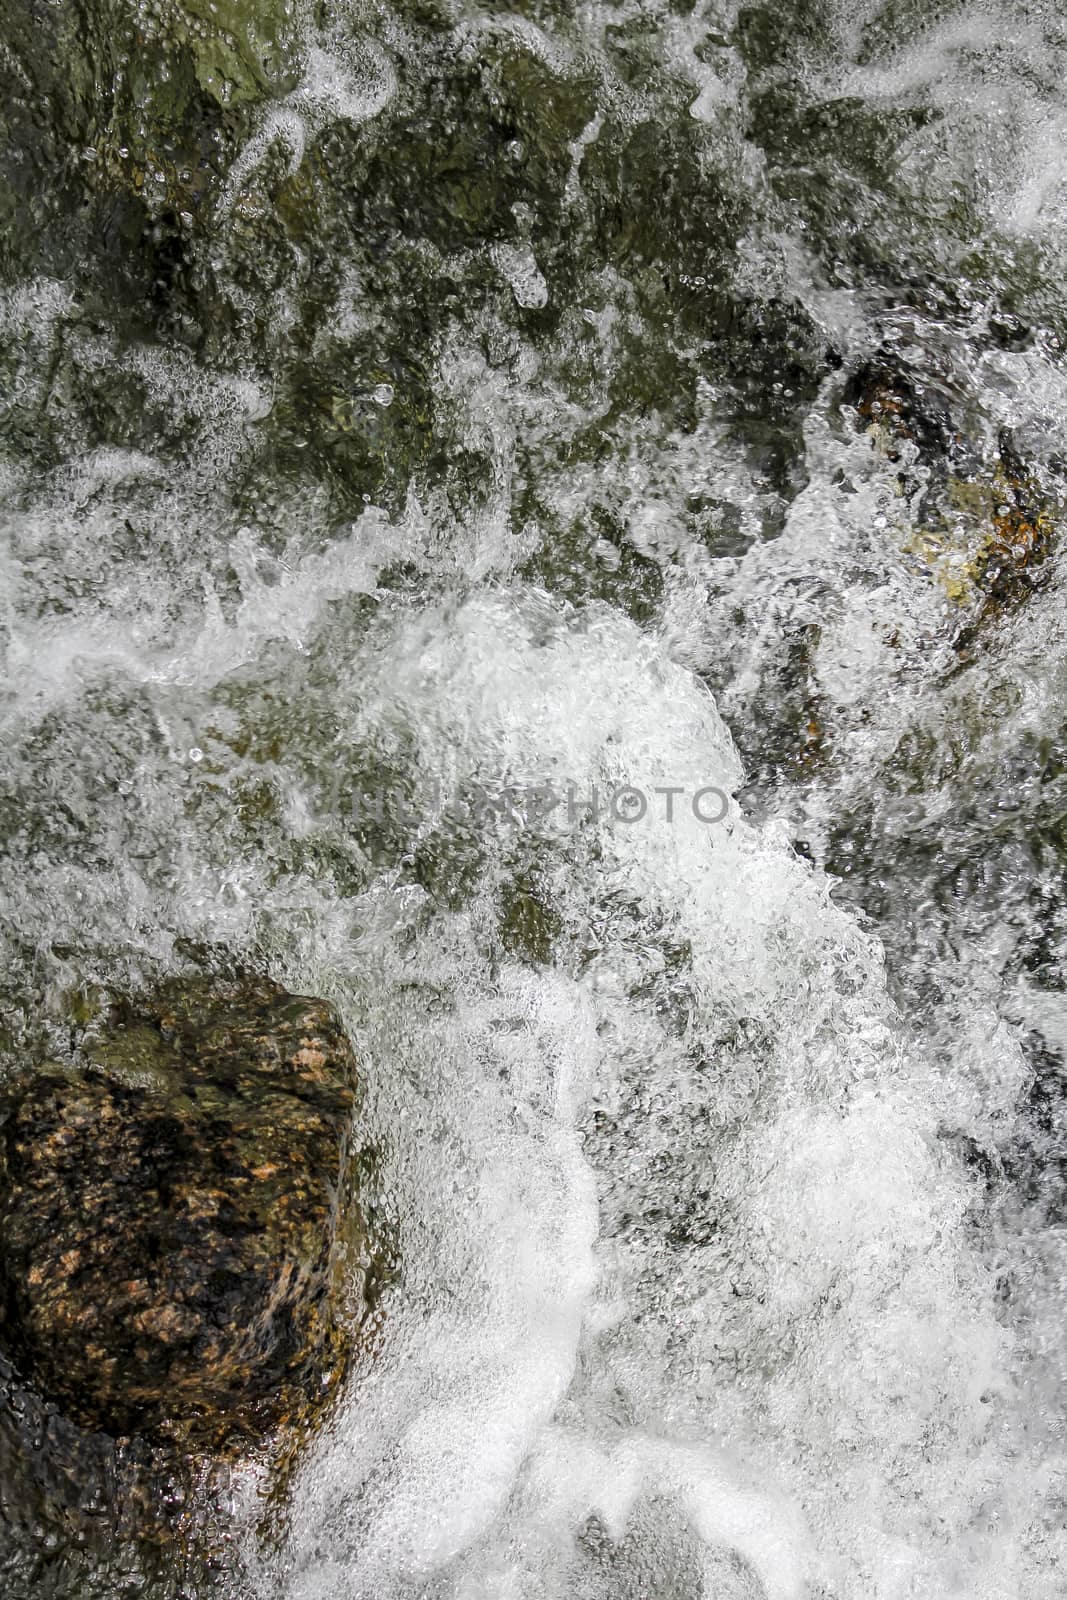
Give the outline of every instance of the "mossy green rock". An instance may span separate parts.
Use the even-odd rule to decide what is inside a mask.
[[[279,88],[291,66],[290,53],[295,37],[295,6],[282,0],[213,0],[172,0],[160,8],[163,36],[176,39],[191,56],[199,86],[224,106],[255,100]]]
[[[336,1387],[369,1303],[376,1253],[356,1189],[361,1154],[355,1147],[356,1067],[348,1041],[331,1007],[260,980],[224,985],[206,981],[176,985],[125,1012],[94,1046],[87,1069],[43,1068],[7,1089],[0,1152],[0,1339],[19,1376],[82,1428],[215,1447],[234,1437],[260,1439],[279,1425],[304,1421]]]

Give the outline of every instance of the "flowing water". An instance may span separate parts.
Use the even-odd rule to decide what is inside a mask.
[[[402,1265],[379,1348],[296,1473],[279,1537],[260,1537],[256,1469],[235,1481],[221,1591],[280,1600],[1052,1600],[1066,1584],[1064,1382],[1067,1257],[1063,1107],[1067,647],[1063,619],[1067,299],[1067,26],[1056,6],[880,0],[708,3],[337,4],[226,23],[249,58],[209,52],[212,6],[176,36],[177,6],[69,5],[50,19],[7,0],[2,333],[2,1040],[8,1060],[65,1048],[72,991],[155,978],[218,946],[338,1005],[363,1063]],[[117,1554],[74,1559],[62,1526],[8,1538],[8,1590],[30,1596],[155,1594]]]

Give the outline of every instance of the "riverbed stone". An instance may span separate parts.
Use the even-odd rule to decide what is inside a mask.
[[[263,1436],[314,1413],[337,1387],[370,1306],[378,1257],[359,1183],[374,1159],[354,1136],[359,1084],[352,1049],[333,1008],[321,1000],[290,994],[265,978],[222,984],[210,979],[171,984],[147,999],[119,1006],[77,1065],[49,1064],[7,1086],[0,1097],[0,1344],[20,1376],[78,1426],[107,1434],[176,1440],[193,1449]]]

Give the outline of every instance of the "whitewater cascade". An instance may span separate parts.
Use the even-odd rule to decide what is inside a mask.
[[[284,82],[223,90],[198,66],[216,121],[190,178],[173,152],[94,131],[76,170],[111,221],[62,250],[64,194],[3,260],[0,543],[2,939],[0,1044],[61,1051],[70,989],[169,973],[194,949],[221,947],[263,961],[286,988],[334,1003],[359,1053],[401,1262],[379,1348],[294,1474],[279,1539],[264,1540],[257,1470],[234,1480],[223,1594],[292,1600],[1051,1600],[1063,1592],[1065,1213],[1063,1191],[1065,633],[1062,625],[1067,223],[1061,168],[1067,28],[1053,6],[822,2],[781,9],[720,4],[343,5],[293,10]],[[46,1547],[12,1536],[5,1570],[19,1595],[155,1593],[106,1560],[65,1590]]]

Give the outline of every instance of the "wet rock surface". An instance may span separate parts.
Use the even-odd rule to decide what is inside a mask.
[[[371,1157],[352,1144],[357,1072],[348,1041],[331,1007],[258,980],[250,984],[178,983],[142,1003],[128,1005],[87,1050],[87,1067],[46,1066],[5,1088],[0,1128],[0,1342],[17,1375],[77,1426],[116,1437],[134,1435],[201,1448],[263,1438],[271,1429],[307,1420],[335,1389],[373,1295],[376,1254],[357,1193],[358,1168]]]

